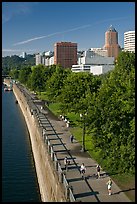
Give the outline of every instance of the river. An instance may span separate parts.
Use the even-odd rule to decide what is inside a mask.
[[[2,85],[2,202],[41,202],[39,189],[36,174],[31,146],[29,137],[29,133],[25,122],[24,117],[18,104],[15,103],[15,97],[13,91],[8,91],[4,92]]]

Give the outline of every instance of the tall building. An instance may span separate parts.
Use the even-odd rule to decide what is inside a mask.
[[[105,42],[104,49],[108,50],[108,57],[114,57],[116,59],[118,56],[120,49],[120,47],[118,43],[118,33],[112,25],[111,25],[109,29],[106,31],[105,36]]]
[[[125,32],[124,35],[124,50],[127,51],[134,52],[135,54],[135,31],[127,31],[129,32]]]
[[[40,53],[36,53],[38,54],[35,54],[36,61],[36,65],[42,64],[42,54]]]
[[[67,68],[71,68],[73,64],[77,64],[77,43],[65,42],[58,42],[54,44],[54,64],[60,64],[62,67]]]
[[[25,58],[26,58],[26,54],[27,56],[26,52],[22,52],[22,57]]]

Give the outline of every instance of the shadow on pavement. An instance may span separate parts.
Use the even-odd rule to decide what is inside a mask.
[[[130,189],[132,188],[130,188],[128,189],[119,191],[115,193],[113,193],[113,195],[118,194],[122,192],[127,192],[128,191],[135,190],[135,188]]]
[[[94,192],[87,192],[78,194],[74,194],[75,198],[85,197],[90,196],[94,195],[92,196],[94,196],[100,193],[96,191]]]

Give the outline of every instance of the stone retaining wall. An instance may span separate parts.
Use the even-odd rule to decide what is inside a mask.
[[[51,158],[48,153],[48,150],[42,139],[42,128],[40,127],[36,117],[35,118],[35,114],[32,114],[30,107],[28,104],[28,102],[25,97],[23,92],[18,88],[16,84],[14,84],[13,87],[13,91],[24,116],[29,132],[33,155],[34,158],[36,171],[38,180],[41,197],[42,202],[66,202],[66,198],[64,193],[63,188],[57,177],[57,175],[52,163]]]

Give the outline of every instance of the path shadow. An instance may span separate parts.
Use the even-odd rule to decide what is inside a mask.
[[[88,166],[86,164],[86,167],[96,167],[96,165],[92,165]]]
[[[73,169],[78,169],[78,167],[76,166],[74,166],[76,164],[69,164],[68,168],[72,170]],[[71,166],[69,165],[73,165],[73,166]]]
[[[76,178],[68,179],[66,180],[70,183],[71,182],[81,181],[83,179],[80,177]]]
[[[113,193],[113,195],[118,194],[122,193],[120,192],[125,192],[133,190],[135,190],[135,188],[128,188],[130,189],[123,190]]]
[[[98,178],[97,174],[92,174],[94,175],[90,175],[86,176],[86,179],[91,179],[89,178],[94,179],[98,179]]]
[[[76,194],[74,194],[75,198],[78,198],[90,196],[94,196],[100,193],[96,191],[92,191],[94,192],[88,192]]]

